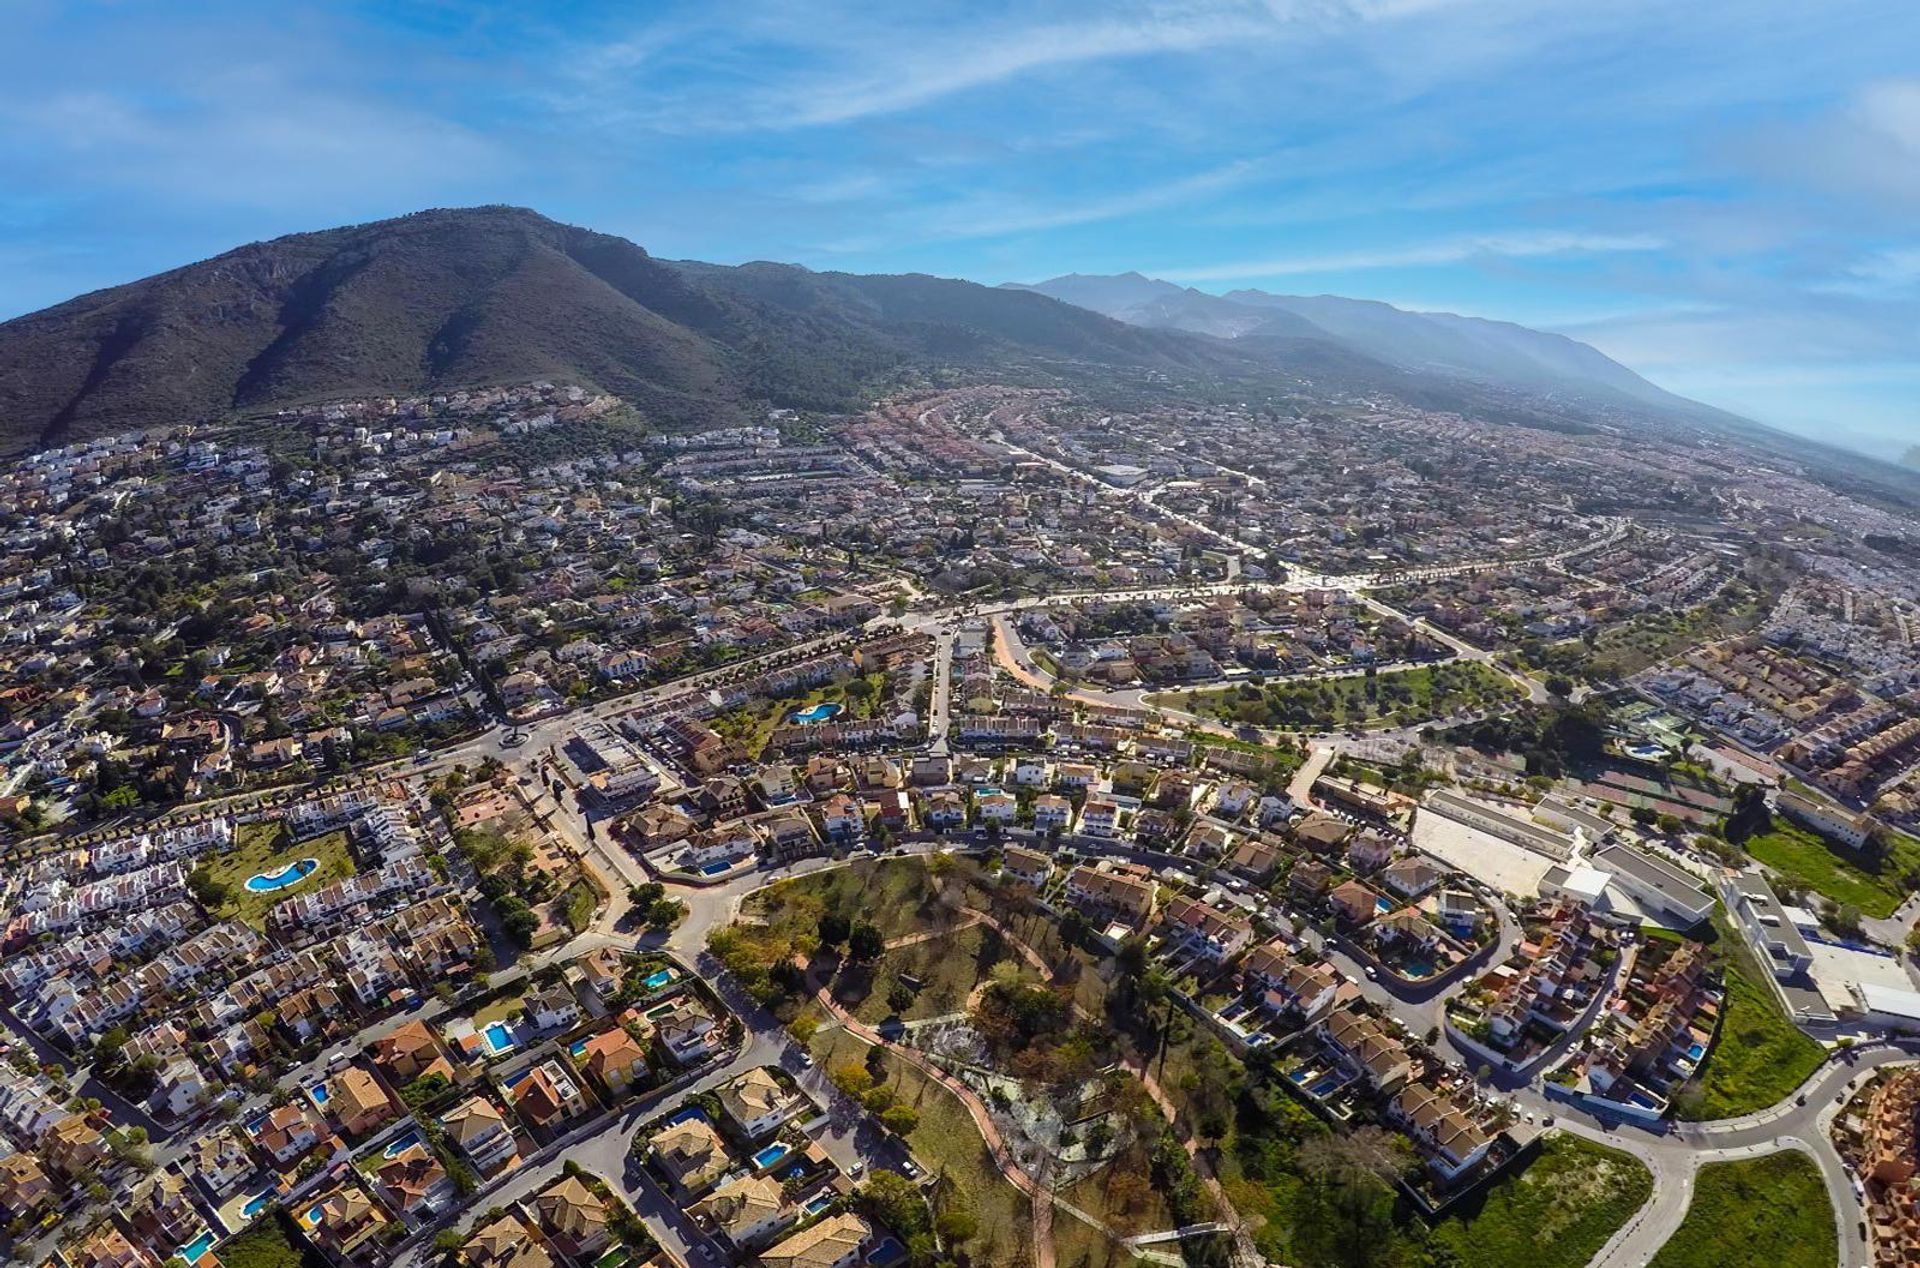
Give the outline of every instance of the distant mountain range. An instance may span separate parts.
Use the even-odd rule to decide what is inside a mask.
[[[274,239],[0,323],[0,451],[15,451],[150,425],[218,419],[314,400],[549,379],[615,392],[666,425],[737,421],[768,405],[830,410],[853,408],[890,383],[934,373],[991,376],[1012,382],[1071,382],[1093,392],[1215,390],[1234,400],[1324,397],[1327,391],[1390,395],[1414,405],[1478,411],[1490,420],[1579,429],[1622,418],[1738,429],[1752,424],[1664,392],[1579,342],[1510,325],[1330,297],[1299,298],[1244,291],[1217,297],[1139,276],[1063,277],[1036,287],[994,287],[921,275],[863,276],[761,262],[734,267],[659,260],[628,240],[558,223],[523,208],[448,209]]]
[[[1034,291],[1141,327],[1181,331],[1230,339],[1274,337],[1326,340],[1352,352],[1412,373],[1442,375],[1515,390],[1584,395],[1600,399],[1630,401],[1704,422],[1732,422],[1734,417],[1665,391],[1590,346],[1566,337],[1513,324],[1445,313],[1409,312],[1381,302],[1329,296],[1288,296],[1247,289],[1214,295],[1130,272],[1111,276],[1071,274],[1030,286],[1006,284],[1008,288]]]

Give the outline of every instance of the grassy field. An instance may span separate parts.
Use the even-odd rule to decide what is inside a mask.
[[[1126,1146],[1107,1166],[1059,1191],[1060,1198],[1100,1220],[1123,1237],[1172,1227],[1175,1221],[1161,1193],[1152,1186],[1149,1149],[1143,1142],[1135,1141]],[[1056,1211],[1053,1224],[1057,1262],[1061,1268],[1114,1268],[1134,1262],[1131,1254],[1116,1240],[1063,1211]],[[1140,1178],[1132,1192],[1114,1181],[1125,1174]]]
[[[1448,1217],[1432,1230],[1431,1243],[1449,1249],[1463,1268],[1505,1268],[1509,1265],[1526,1265],[1530,1268],[1581,1268],[1652,1194],[1652,1179],[1646,1168],[1629,1155],[1569,1135],[1554,1135],[1523,1171],[1502,1178],[1467,1208]]]
[[[1903,878],[1908,869],[1920,867],[1920,852],[1898,839],[1884,861],[1874,864],[1847,847],[1829,842],[1814,832],[1790,823],[1777,820],[1772,830],[1747,840],[1746,849],[1758,860],[1788,878],[1837,903],[1856,908],[1868,917],[1886,917],[1904,900],[1907,892]]]
[[[1747,1113],[1775,1103],[1792,1093],[1823,1062],[1824,1050],[1789,1021],[1776,996],[1736,934],[1722,927],[1715,947],[1726,959],[1724,975],[1726,994],[1719,1033],[1698,1078],[1698,1096],[1682,1096],[1675,1107],[1677,1117],[1706,1120]]]
[[[834,909],[857,921],[873,921],[888,939],[952,927],[965,920],[961,908],[971,903],[970,894],[977,885],[977,865],[953,858],[940,865],[950,869],[945,876],[937,876],[925,860],[915,857],[865,861],[778,883],[750,897],[747,914],[765,920],[774,932],[784,935],[812,934],[822,913]]]
[[[1651,1262],[1650,1268],[1831,1268],[1838,1257],[1834,1214],[1817,1167],[1798,1152],[1785,1152],[1754,1160],[1705,1164],[1700,1170],[1685,1221]]]
[[[1033,1225],[1030,1200],[1001,1175],[964,1105],[954,1095],[891,1053],[883,1053],[887,1082],[902,1103],[919,1113],[919,1123],[908,1140],[914,1155],[934,1175],[955,1186],[978,1218],[978,1233],[965,1247],[972,1262],[997,1268],[1024,1268],[1032,1264]],[[864,1063],[871,1046],[838,1026],[818,1032],[810,1045],[820,1066],[828,1070],[850,1063]]]
[[[922,982],[910,1005],[896,1014],[903,1020],[915,1020],[963,1011],[969,994],[981,983],[989,980],[997,965],[1008,965],[1021,979],[1039,981],[1039,973],[1007,945],[1005,937],[982,923],[888,952],[876,966],[854,965],[843,967],[834,984],[835,998],[863,1022],[876,1023],[896,1015],[887,998],[904,975]]]
[[[1383,671],[1376,675],[1269,683],[1263,687],[1250,683],[1207,691],[1163,693],[1148,697],[1148,702],[1175,707],[1237,725],[1303,729],[1402,724],[1430,720],[1515,698],[1519,692],[1505,677],[1475,662],[1456,663]]]
[[[207,865],[214,878],[230,886],[233,898],[216,916],[243,921],[257,928],[264,928],[268,911],[282,900],[352,876],[356,872],[345,831],[335,831],[296,845],[291,843],[283,822],[277,820],[239,825],[233,849],[208,861]],[[304,858],[315,858],[320,866],[303,881],[287,888],[263,894],[246,890],[245,881],[259,873],[275,871]]]

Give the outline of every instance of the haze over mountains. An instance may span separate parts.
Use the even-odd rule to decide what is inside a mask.
[[[0,323],[0,449],[16,450],[152,425],[220,418],[294,402],[547,379],[611,390],[669,425],[734,421],[763,405],[849,409],[891,375],[944,368],[1031,379],[1089,370],[1142,383],[1150,371],[1271,392],[1289,375],[1335,390],[1384,393],[1431,406],[1477,408],[1520,421],[1512,392],[1574,408],[1630,406],[1654,418],[1723,427],[1743,422],[1662,391],[1583,344],[1520,327],[1330,297],[1297,298],[1246,291],[1218,297],[1137,276],[1063,278],[1034,287],[992,287],[916,274],[863,276],[766,263],[729,266],[659,260],[628,240],[558,223],[525,209],[495,206],[445,210],[275,239]]]
[[[1272,336],[1328,340],[1354,352],[1411,372],[1447,375],[1505,387],[1556,392],[1593,392],[1693,414],[1708,409],[1660,388],[1590,346],[1566,337],[1513,324],[1445,313],[1409,312],[1381,302],[1326,295],[1303,297],[1245,289],[1214,295],[1131,272],[1117,275],[1067,275],[1029,286],[1008,283],[1009,288],[1031,290],[1145,328],[1179,330],[1231,339]]]

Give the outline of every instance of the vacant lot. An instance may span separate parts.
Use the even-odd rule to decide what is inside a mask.
[[[1375,675],[1270,683],[1263,687],[1248,683],[1225,689],[1156,695],[1149,700],[1240,725],[1298,729],[1322,729],[1360,725],[1399,725],[1430,720],[1516,698],[1517,690],[1506,678],[1476,662],[1457,662],[1441,665],[1382,671]]]
[[[1791,823],[1777,822],[1771,830],[1747,840],[1746,848],[1754,857],[1787,878],[1843,906],[1852,906],[1868,917],[1886,917],[1904,900],[1907,890],[1904,877],[1908,870],[1920,865],[1920,852],[1913,851],[1905,842],[1897,842],[1883,859],[1873,859]]]
[[[337,831],[293,845],[282,821],[276,820],[242,825],[237,829],[234,848],[205,862],[213,878],[229,886],[230,899],[216,916],[241,920],[263,930],[268,911],[280,901],[352,876],[356,872],[345,831]],[[299,883],[274,891],[259,893],[247,890],[244,883],[256,874],[272,874],[304,858],[314,858],[320,866]]]
[[[1438,1224],[1432,1232],[1432,1243],[1448,1248],[1462,1268],[1505,1268],[1509,1265],[1525,1265],[1529,1268],[1581,1268],[1651,1195],[1652,1181],[1646,1168],[1629,1155],[1572,1136],[1554,1135],[1524,1170],[1499,1180],[1477,1201]]]
[[[1752,1160],[1705,1164],[1700,1170],[1684,1223],[1650,1263],[1653,1268],[1831,1268],[1837,1257],[1835,1218],[1818,1169],[1807,1157],[1794,1151]]]
[[[1726,959],[1724,974],[1726,997],[1718,1036],[1699,1076],[1697,1092],[1681,1096],[1674,1107],[1678,1117],[1707,1120],[1746,1113],[1771,1105],[1791,1094],[1824,1061],[1824,1050],[1789,1021],[1774,993],[1736,935],[1722,928],[1715,947]]]

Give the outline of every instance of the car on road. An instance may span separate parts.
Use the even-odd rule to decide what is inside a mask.
[[[813,1068],[815,1064],[815,1060],[811,1053],[803,1050],[799,1055],[799,1061],[803,1068]]]
[[[864,1172],[865,1168],[865,1164],[864,1160],[856,1159],[849,1169],[847,1174],[852,1178],[859,1178]]]
[[[1364,971],[1366,978],[1371,981],[1377,981],[1379,977],[1378,968],[1372,965],[1366,965]]]

